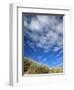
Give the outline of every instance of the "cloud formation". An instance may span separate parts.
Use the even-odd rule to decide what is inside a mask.
[[[30,16],[29,18],[25,16],[24,19],[24,33],[25,31],[24,36],[25,37],[27,38],[27,42],[23,43],[26,44],[28,44],[32,49],[33,47],[33,50],[37,51],[36,48],[36,47],[43,50],[44,53],[49,53],[51,50],[53,53],[57,53],[56,56],[57,57],[61,55],[62,52],[63,54],[63,18],[62,16],[48,15],[30,15]],[[46,59],[47,58],[44,58],[44,62]]]
[[[30,24],[28,24],[28,22],[24,20],[25,24],[24,22],[24,27],[27,27],[25,28],[30,29],[28,30],[26,30],[27,35],[35,42],[37,42],[36,45],[41,48],[47,49],[51,47],[53,46],[51,45],[55,45],[53,44],[57,43],[57,46],[61,48],[62,48],[62,42],[63,44],[62,39],[61,33],[62,35],[63,33],[63,25],[62,27],[63,23],[61,20],[59,23],[59,20],[57,20],[56,16],[44,16],[36,15],[36,17],[32,17],[31,22],[30,20]],[[30,30],[32,32],[29,32],[29,30]],[[55,50],[54,48],[53,50]]]

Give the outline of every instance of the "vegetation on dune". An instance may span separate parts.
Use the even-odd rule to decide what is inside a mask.
[[[24,73],[27,74],[36,74],[49,73],[62,73],[63,72],[63,68],[62,67],[54,68],[49,68],[48,66],[44,65],[42,65],[34,61],[27,58],[25,58],[24,61]]]

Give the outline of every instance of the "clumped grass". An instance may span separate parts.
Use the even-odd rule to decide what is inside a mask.
[[[43,74],[48,73],[62,73],[63,72],[63,68],[61,67],[55,67],[57,68],[53,67],[55,68],[50,68],[46,65],[42,65],[34,61],[27,58],[24,58],[24,73],[27,74],[41,74],[45,73]]]

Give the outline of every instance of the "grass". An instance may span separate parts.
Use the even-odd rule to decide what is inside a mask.
[[[50,68],[46,65],[43,65],[36,62],[27,58],[24,58],[24,74],[39,74],[52,73],[62,73],[63,71],[63,67],[58,67]]]

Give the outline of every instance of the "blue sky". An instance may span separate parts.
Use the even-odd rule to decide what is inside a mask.
[[[27,57],[32,59],[42,64],[45,64],[49,66],[50,67],[58,67],[63,66],[63,16],[57,15],[46,15],[30,14],[24,14],[24,57]]]

